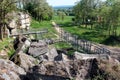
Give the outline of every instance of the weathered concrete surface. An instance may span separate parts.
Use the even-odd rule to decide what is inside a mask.
[[[98,59],[101,59],[108,60],[108,55],[106,54],[89,54],[81,53],[76,51],[74,54],[75,58],[78,59],[83,60],[92,59],[96,59],[94,58]]]

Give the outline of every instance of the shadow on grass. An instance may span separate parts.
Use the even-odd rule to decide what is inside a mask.
[[[111,36],[109,37],[102,42],[102,44],[116,46],[114,45],[120,46],[120,38],[115,36]]]
[[[59,23],[57,24],[61,27],[73,27],[75,25],[71,22],[67,22],[65,23]]]
[[[90,31],[92,32],[88,32],[82,33],[82,35],[86,35],[90,37],[97,37],[101,36],[101,33],[97,31]]]
[[[95,38],[105,37],[99,32],[97,31],[88,31],[90,32],[85,32],[80,35],[78,34],[75,35],[79,35],[79,38],[82,39],[90,40],[91,41]]]
[[[116,46],[114,45],[120,46],[120,38],[115,36],[111,36],[109,37],[101,43],[107,45]]]

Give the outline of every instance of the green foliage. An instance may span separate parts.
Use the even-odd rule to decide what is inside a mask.
[[[65,8],[55,9],[54,12],[55,15],[59,15],[59,12],[63,12],[65,15],[70,16],[74,16],[73,9],[73,7],[69,7],[71,8]]]
[[[8,49],[8,56],[10,57],[14,54],[15,50],[14,49],[10,49],[9,51]]]
[[[68,51],[67,55],[71,56],[72,55],[74,54],[75,50],[71,50],[69,51]]]
[[[16,4],[15,6],[16,0],[1,0],[0,5],[0,39],[3,39],[3,34],[4,36],[3,32],[4,32],[3,28],[5,28],[4,24],[5,26],[6,17],[4,16],[8,15],[6,14],[14,10],[16,10]]]
[[[110,35],[117,36],[117,28],[120,24],[119,21],[120,23],[120,1],[118,0],[108,0],[104,1],[98,0],[80,0],[74,7],[73,11],[75,14],[75,23],[80,26],[81,25],[85,24],[87,28],[87,25],[91,25],[91,27],[92,29],[92,26],[98,24],[99,26],[100,29],[101,27],[105,29],[107,29],[108,33],[106,35],[108,34],[110,37]],[[87,20],[89,19],[90,21]]]
[[[82,25],[80,27],[76,26],[73,24],[71,19],[74,18],[70,16],[66,16],[64,20],[64,21],[59,20],[59,17],[58,16],[54,16],[54,18],[53,18],[56,23],[60,25],[60,27],[64,28],[65,30],[73,34],[78,35],[78,38],[89,40],[93,42],[102,43],[103,44],[115,46],[120,46],[119,41],[119,36],[117,37],[112,37],[111,39],[111,36],[107,36],[108,34],[107,35],[108,31],[106,30],[103,29],[105,28],[93,27],[93,29],[91,29],[91,26],[88,26],[87,28]],[[120,27],[117,27],[117,34],[119,34],[120,32]]]
[[[64,20],[64,18],[66,15],[64,12],[60,11],[58,13],[59,19]]]
[[[7,47],[8,48],[10,44],[9,40],[10,42],[10,39],[6,38],[7,39],[3,39],[3,41],[0,41],[0,50],[1,50]]]
[[[35,19],[40,21],[47,20],[51,20],[52,19],[53,11],[52,7],[48,5],[49,4],[45,1],[47,0],[40,0],[34,1],[36,0],[29,2],[31,1],[27,0],[29,1],[24,3],[27,3],[24,5],[24,9],[28,11]]]
[[[57,42],[59,43],[55,43],[54,46],[58,49],[70,48],[73,47],[69,44],[65,42]]]
[[[50,21],[44,21],[40,22],[33,19],[32,20],[31,27],[32,29],[36,29],[37,31],[40,30],[44,29],[48,29],[48,33],[46,34],[44,34],[43,38],[56,38],[55,34],[57,33],[54,28],[54,26],[53,28]]]
[[[14,54],[15,51],[13,47],[11,42],[9,42],[13,40],[11,39],[6,38],[4,39],[2,40],[4,41],[0,41],[0,52],[2,50],[6,50],[8,54],[9,57]]]
[[[98,0],[80,0],[76,5],[76,7],[75,5],[73,11],[75,15],[76,23],[83,24],[87,24],[88,23],[88,19],[91,19],[89,20],[94,21],[94,17],[96,16],[95,13],[95,9],[98,7],[96,6],[100,4],[98,2],[100,1]],[[92,22],[91,21],[91,23],[92,23]]]

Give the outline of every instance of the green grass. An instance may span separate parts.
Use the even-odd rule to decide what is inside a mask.
[[[117,35],[120,36],[120,25],[117,29]]]
[[[52,20],[50,21],[45,21],[39,22],[35,20],[32,20],[32,26],[31,24],[32,29],[37,29],[37,30],[45,28],[48,29],[49,33],[45,35],[44,34],[44,38],[55,38],[57,37],[53,34],[57,34],[57,33],[53,27],[52,28],[51,22],[54,21],[58,24],[59,24],[59,26],[63,28],[67,31],[73,34],[74,35],[79,35],[77,36],[81,39],[85,39],[93,42],[100,43],[108,45],[116,46],[120,46],[120,45],[119,41],[115,40],[114,37],[108,36],[105,35],[109,33],[108,32],[104,30],[98,28],[97,30],[96,28],[90,29],[90,25],[89,24],[88,28],[83,27],[85,26],[78,27],[80,26],[75,26],[72,21],[73,16],[65,16],[64,20],[59,19],[59,18],[58,16],[54,16]],[[117,30],[117,35],[120,35],[120,27],[118,27]]]
[[[0,51],[3,50],[7,51],[8,53],[8,57],[9,57],[14,54],[15,51],[13,47],[13,43],[10,41],[14,40],[9,38],[8,40],[8,38],[4,38],[3,41],[0,41]]]
[[[11,57],[15,52],[16,51],[12,48],[8,50],[8,56]]]
[[[65,30],[75,35],[78,35],[79,38],[88,40],[93,42],[100,43],[108,45],[116,46],[120,46],[120,45],[119,41],[115,40],[112,36],[112,39],[111,36],[107,36],[105,35],[109,33],[108,32],[102,29],[96,29],[95,27],[92,29],[90,29],[90,24],[86,29],[83,25],[79,27],[80,26],[75,26],[72,21],[72,18],[74,17],[70,16],[66,16],[64,20],[63,21],[58,18],[60,17],[56,16],[55,16],[53,20],[58,24],[61,25],[59,26],[65,29]],[[117,30],[117,35],[120,35],[120,27],[118,27]]]
[[[10,40],[12,39],[4,38],[3,41],[0,41],[0,50],[2,50],[6,48],[8,48],[11,43]]]
[[[46,35],[45,33],[43,37],[46,38],[55,38],[57,37],[53,34],[56,34],[56,32],[54,28],[51,23],[53,21],[44,21],[40,22],[33,19],[31,25],[31,29],[36,29],[37,31],[45,29],[48,29],[48,33]]]
[[[106,38],[101,34],[102,32],[94,30],[96,29],[91,30],[89,27],[91,26],[88,26],[88,28],[75,26],[72,24],[72,20],[73,16],[67,16],[66,15],[65,20],[62,21],[58,19],[58,16],[55,16],[54,20],[55,19],[54,21],[56,21],[56,23],[61,24],[59,25],[67,31],[75,35],[78,35],[79,37],[80,38],[92,41],[100,43]]]
[[[64,21],[58,19],[60,18],[58,16],[54,16],[53,20],[49,21],[45,21],[39,22],[35,20],[32,20],[31,28],[34,29],[40,30],[46,28],[44,29],[48,29],[49,32],[45,35],[44,34],[44,38],[55,38],[57,37],[53,34],[57,34],[57,33],[51,23],[53,21],[58,22],[56,21],[63,23],[67,22],[70,18],[71,20],[71,17],[66,16]],[[71,45],[65,42],[59,42],[52,45],[58,49],[68,48],[73,47]]]
[[[54,16],[53,18],[53,22],[54,21],[57,23],[64,24],[70,22],[72,21],[70,20],[74,17],[72,16],[66,16],[65,15],[64,20],[59,19],[59,17],[58,16]]]
[[[56,47],[54,48],[60,49],[69,48],[73,47],[71,45],[65,42],[59,42],[52,45]]]
[[[77,36],[81,39],[91,40],[90,41],[101,43],[105,38],[106,37],[102,36],[101,32],[94,30],[92,30],[80,27],[75,26],[73,27],[65,27],[64,29],[69,32],[75,35],[79,35]]]

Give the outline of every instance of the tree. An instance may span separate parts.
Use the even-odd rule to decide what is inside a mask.
[[[120,24],[119,21],[120,23],[120,0],[107,0],[103,2],[100,0],[82,0],[78,2],[75,6],[73,12],[74,10],[75,15],[75,19],[76,23],[82,24],[86,24],[87,27],[88,20],[89,18],[91,22],[89,23],[91,24],[95,24],[92,22],[96,22],[98,26],[97,27],[97,28],[101,28],[105,31],[109,31],[108,32],[109,37],[111,35],[116,36],[117,32],[117,28]]]
[[[64,20],[64,18],[66,14],[62,11],[58,11],[57,15],[59,16],[59,19]]]
[[[95,17],[96,17],[95,14],[96,8],[98,8],[100,0],[81,0],[78,2],[77,3],[74,7],[73,12],[74,10],[75,17],[76,21],[75,19],[76,23],[78,23],[80,25],[81,24],[85,24],[87,28],[87,24],[89,23],[92,24],[94,16]]]
[[[105,25],[108,31],[108,35],[111,35],[116,36],[117,32],[117,30],[116,32],[118,25],[119,27],[119,23],[120,19],[119,21],[120,17],[120,8],[119,4],[120,6],[120,1],[118,0],[107,0],[103,6],[102,5],[100,15],[104,17],[104,27]]]
[[[5,15],[13,10],[17,9],[16,8],[16,3],[15,5],[16,1],[14,0],[1,0],[0,7],[0,39],[3,39],[4,30],[3,29],[5,28],[5,24],[6,20]]]
[[[52,19],[53,11],[52,7],[48,5],[49,4],[45,1],[47,0],[31,0],[33,1],[29,0],[26,2],[25,1],[24,9],[28,11],[35,19],[40,21],[44,20],[48,20]]]

